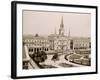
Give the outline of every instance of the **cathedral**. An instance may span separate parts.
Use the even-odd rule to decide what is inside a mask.
[[[54,50],[58,52],[62,52],[63,50],[63,52],[69,50],[70,49],[70,35],[68,33],[69,36],[68,36],[64,34],[65,32],[64,27],[63,18],[62,16],[61,21],[58,35],[55,30],[55,33],[48,36],[49,37],[50,47],[51,50]]]

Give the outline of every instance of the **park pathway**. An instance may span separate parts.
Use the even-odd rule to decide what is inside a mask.
[[[63,63],[65,63],[76,67],[80,67],[84,65],[82,65],[76,64],[68,61],[64,58],[65,56],[65,54],[64,54],[60,56],[59,55],[59,59],[60,60],[56,61],[51,60],[53,55],[48,55],[48,59],[44,62],[46,65],[52,65],[56,67],[62,67],[58,64]]]

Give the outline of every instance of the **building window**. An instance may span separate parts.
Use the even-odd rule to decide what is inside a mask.
[[[89,48],[91,48],[91,43],[89,41]]]
[[[39,50],[39,48],[37,48],[37,53]]]
[[[29,48],[29,52],[33,52],[33,48]]]
[[[45,50],[46,52],[46,47]]]
[[[34,48],[34,52],[36,52],[36,48]]]
[[[70,49],[73,49],[73,40],[71,40],[70,45]]]
[[[48,52],[48,47],[47,50]]]

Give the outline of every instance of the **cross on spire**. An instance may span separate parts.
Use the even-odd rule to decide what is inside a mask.
[[[63,20],[63,15],[61,18],[61,22],[60,27],[64,27]]]

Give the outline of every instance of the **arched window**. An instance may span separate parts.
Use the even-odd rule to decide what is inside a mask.
[[[89,48],[91,48],[91,42],[89,42]]]
[[[71,40],[70,43],[70,49],[73,49],[73,40]]]
[[[29,52],[33,52],[33,48],[29,48]]]
[[[46,52],[46,47],[45,50]]]
[[[36,52],[36,48],[34,48],[34,52]]]

